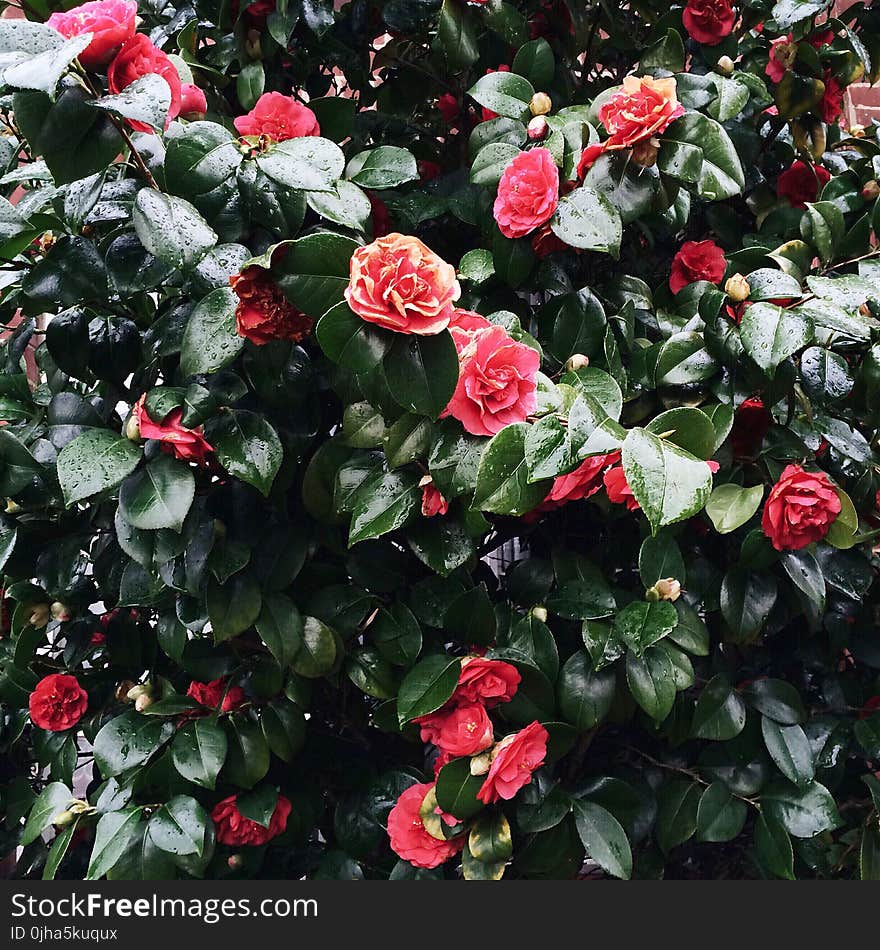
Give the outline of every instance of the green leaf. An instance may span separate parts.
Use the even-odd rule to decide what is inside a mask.
[[[308,191],[331,191],[337,179],[342,176],[345,165],[344,156],[339,146],[327,139],[316,136],[303,136],[276,143],[265,153],[257,158],[257,165],[266,176],[285,188]]]
[[[782,680],[767,678],[760,678],[752,681],[742,689],[742,695],[746,702],[763,715],[782,725],[791,725],[806,722],[807,713],[800,695],[796,687]]]
[[[660,527],[688,518],[700,511],[708,500],[712,483],[712,475],[708,465],[672,443],[640,428],[634,428],[628,433],[623,445],[622,460],[627,482],[648,519],[655,534]]]
[[[590,659],[584,650],[579,650],[568,659],[561,669],[557,685],[557,697],[560,712],[565,720],[583,732],[595,727],[608,715],[614,699],[616,687],[616,678],[613,670],[607,669],[596,672],[591,669]]]
[[[528,105],[536,90],[527,79],[512,72],[495,72],[483,76],[468,90],[468,94],[481,105],[499,115],[515,119],[525,119],[528,115]]]
[[[338,650],[342,648],[337,646],[338,638],[336,633],[326,624],[314,617],[306,617],[303,626],[302,636],[292,660],[293,669],[300,675],[309,678],[317,678],[325,675],[331,671],[337,660]]]
[[[315,331],[318,342],[326,355],[335,362],[356,373],[367,373],[376,367],[390,350],[395,342],[395,335],[366,322],[353,312],[344,301],[334,306],[320,318]]]
[[[714,376],[718,368],[718,364],[705,348],[703,334],[692,332],[675,333],[661,345],[654,372],[656,386],[680,386],[704,381]]]
[[[260,723],[264,736],[272,752],[284,762],[291,762],[304,744],[306,735],[306,721],[303,713],[296,704],[282,697],[272,701],[261,709]]]
[[[745,176],[736,148],[724,128],[717,122],[697,112],[688,112],[673,123],[662,135],[661,142],[675,142],[700,148],[704,154],[697,186],[698,196],[711,201],[718,201],[740,194],[744,188]]]
[[[634,699],[651,718],[658,722],[664,720],[671,710],[676,696],[675,674],[669,655],[658,647],[651,647],[641,655],[629,650],[626,659],[626,672],[627,682]]]
[[[578,834],[591,859],[611,876],[627,880],[631,877],[633,865],[631,849],[626,833],[616,818],[607,810],[594,802],[583,800],[574,800],[573,811]]]
[[[78,819],[58,833],[53,841],[46,860],[41,878],[43,880],[54,880],[59,867],[66,855],[73,837],[77,830],[79,823]]]
[[[21,835],[20,844],[26,846],[32,843],[48,828],[52,825],[52,819],[61,812],[65,811],[73,796],[71,790],[61,782],[51,782],[45,787],[37,798],[33,805]]]
[[[841,821],[834,798],[825,786],[817,782],[811,782],[799,787],[787,782],[781,781],[775,783],[763,790],[760,801],[766,810],[768,816],[780,824],[791,836],[799,838],[810,838],[825,831],[830,831],[840,826]]]
[[[169,799],[165,805],[152,815],[149,822],[149,833],[154,843],[163,851],[176,855],[187,855],[194,854],[201,858],[203,853],[209,818],[203,807],[194,798],[183,795],[176,795]]]
[[[383,656],[391,663],[397,666],[408,667],[414,663],[421,649],[422,643],[422,634],[418,622],[410,610],[401,601],[394,601],[387,609],[381,608],[369,629],[372,642]]]
[[[212,625],[215,643],[219,643],[242,633],[253,625],[259,616],[262,605],[261,591],[258,583],[250,573],[239,573],[233,575],[222,585],[212,578],[209,579],[206,597],[207,612]]]
[[[285,245],[286,250],[280,260],[273,263],[273,271],[278,285],[288,299],[299,309],[317,321],[330,309],[344,300],[344,292],[349,282],[350,257],[358,245],[350,237],[328,232],[315,232]]]
[[[435,654],[425,658],[415,665],[403,679],[397,697],[398,716],[401,726],[413,719],[436,711],[450,698],[457,685],[461,668],[461,659],[440,654]]]
[[[764,486],[758,485],[748,488],[733,484],[726,484],[715,487],[706,505],[706,512],[719,534],[730,533],[749,521],[758,509],[763,498]]]
[[[132,221],[136,234],[147,251],[161,261],[181,270],[191,270],[217,242],[218,237],[194,206],[183,199],[148,188],[143,188],[138,192],[132,215]]]
[[[158,717],[145,717],[132,710],[124,713],[106,723],[98,732],[95,738],[93,751],[96,765],[105,779],[144,764],[174,732],[173,723]]]
[[[812,342],[814,334],[813,323],[811,319],[795,311],[787,310],[766,302],[759,302],[746,309],[740,325],[740,334],[745,351],[768,376],[773,377],[779,364]]]
[[[169,528],[179,533],[194,498],[195,484],[192,472],[185,464],[163,453],[124,480],[120,489],[119,500],[122,515],[132,527],[145,530]]]
[[[456,72],[472,65],[479,57],[479,49],[477,37],[476,24],[468,8],[452,0],[444,0],[440,13],[438,25],[438,38],[451,71]]]
[[[402,526],[420,505],[421,498],[416,475],[410,472],[386,472],[378,480],[370,479],[357,492],[353,509],[349,537],[349,548],[360,541],[381,536]]]
[[[639,553],[639,571],[642,582],[646,589],[652,587],[659,579],[674,578],[683,583],[686,575],[684,561],[678,543],[670,532],[662,532],[656,536],[646,538],[642,543]]]
[[[219,462],[230,474],[255,487],[265,496],[269,495],[274,480],[283,461],[283,449],[276,431],[263,417],[253,412],[242,410],[231,410],[222,414],[216,424],[211,426],[208,435]]]
[[[792,782],[799,786],[805,785],[813,780],[815,772],[810,744],[801,725],[781,726],[766,716],[762,716],[762,732],[767,750],[781,772]]]
[[[698,840],[708,842],[725,842],[736,838],[742,830],[747,817],[747,808],[746,803],[734,798],[727,786],[723,782],[717,781],[708,786],[700,797],[697,813],[697,827],[696,831]]]
[[[284,594],[277,593],[264,596],[259,616],[255,623],[258,634],[277,661],[283,670],[290,665],[303,634],[303,620],[295,604]]]
[[[134,443],[106,429],[89,429],[65,445],[57,458],[57,471],[67,508],[83,499],[117,487],[136,467],[142,456],[141,449]]]
[[[451,335],[447,330],[432,336],[421,336],[410,334],[396,334],[391,347],[384,358],[385,375],[395,400],[405,409],[435,419],[446,407],[455,391],[459,376],[459,361],[457,351]]]
[[[348,654],[345,665],[346,674],[355,686],[369,696],[380,699],[393,699],[396,693],[395,675],[389,663],[374,649],[367,647],[360,647]]]
[[[228,751],[222,774],[224,780],[233,786],[250,790],[265,777],[270,765],[270,757],[269,748],[261,730],[251,718],[242,714],[236,714],[223,721],[227,737]]]
[[[725,574],[722,584],[720,600],[721,611],[726,622],[738,635],[741,640],[748,641],[762,629],[777,599],[777,585],[772,575],[746,570],[737,565]]]
[[[527,78],[536,89],[548,88],[552,83],[555,72],[555,61],[553,51],[545,38],[537,38],[522,45],[517,52],[512,64],[512,72]]]
[[[804,216],[801,220],[801,234],[804,239],[812,243],[816,248],[823,263],[827,264],[833,259],[835,250],[843,237],[846,225],[843,214],[839,208],[831,202],[825,201],[812,203],[807,202]]]
[[[109,812],[103,815],[98,822],[88,869],[84,880],[97,880],[111,871],[130,846],[138,832],[138,828],[141,819],[142,809],[132,807],[121,811]]]
[[[214,789],[218,774],[225,761],[227,750],[227,741],[226,734],[214,718],[204,717],[185,723],[177,732],[171,745],[172,761],[179,774],[184,778],[204,788]]]
[[[519,516],[532,510],[544,500],[550,486],[548,481],[530,482],[525,447],[529,426],[524,423],[517,423],[506,427],[496,434],[486,448],[479,465],[472,508],[483,511]]]
[[[234,361],[244,347],[244,338],[238,335],[236,330],[235,313],[238,299],[230,287],[220,287],[211,291],[196,304],[188,320],[181,344],[181,372],[186,376],[215,373]]]
[[[822,12],[832,5],[833,0],[779,0],[773,6],[771,14],[780,30],[786,29],[803,20]]]
[[[92,108],[98,109],[122,118],[144,123],[159,131],[164,130],[171,102],[171,90],[166,80],[158,74],[149,73],[137,79],[117,94],[104,96],[90,102]]]
[[[351,180],[361,187],[374,190],[395,188],[404,183],[419,178],[415,157],[407,149],[385,145],[356,155],[351,161],[349,168]],[[351,173],[352,167],[357,168],[357,172]]]
[[[668,852],[693,836],[697,828],[697,815],[702,792],[701,786],[694,782],[676,778],[662,787],[659,794],[659,806],[656,831],[657,841],[663,851]]]
[[[91,42],[91,34],[82,34],[67,40],[57,49],[49,49],[27,57],[21,61],[5,68],[2,72],[2,85],[14,89],[36,90],[52,96],[62,76],[71,64]]]
[[[616,636],[637,655],[641,654],[649,647],[670,634],[678,624],[678,615],[674,605],[666,601],[653,602],[635,601],[625,606],[614,618],[614,629]]]
[[[445,812],[464,821],[471,818],[484,807],[482,802],[475,797],[485,780],[485,776],[473,776],[470,771],[470,757],[455,758],[442,768],[437,777],[435,792],[439,807]]]
[[[371,214],[371,205],[368,197],[360,187],[348,181],[342,180],[336,182],[334,191],[316,192],[307,192],[307,204],[318,214],[330,221],[361,232],[365,230]]]
[[[622,225],[619,213],[605,195],[588,186],[583,186],[561,199],[551,222],[551,229],[560,239],[571,247],[607,253],[616,259],[619,253],[622,236]]]
[[[729,740],[738,735],[745,726],[746,716],[746,708],[741,698],[724,676],[720,674],[712,678],[706,685],[697,701],[692,720],[692,733],[695,737],[719,741]]]
[[[793,851],[791,841],[787,832],[778,822],[760,812],[755,825],[754,833],[756,854],[763,867],[771,873],[778,877],[789,880],[795,880],[793,869]]]

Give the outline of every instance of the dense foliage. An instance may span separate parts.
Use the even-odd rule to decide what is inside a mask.
[[[632,0],[487,0],[276,0],[100,0],[69,13],[21,0],[27,19],[0,19],[0,306],[7,332],[0,361],[0,566],[5,577],[0,665],[0,854],[15,853],[15,875],[47,878],[288,877],[560,878],[601,873],[617,877],[880,878],[880,654],[877,571],[880,393],[880,143],[877,128],[844,129],[840,113],[846,85],[880,74],[880,11],[860,2],[834,20],[830,0]]]

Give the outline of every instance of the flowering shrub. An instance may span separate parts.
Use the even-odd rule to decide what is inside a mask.
[[[636,5],[540,0],[391,0],[170,4],[100,0],[55,13],[40,0],[25,7],[31,20],[0,19],[1,303],[6,331],[0,364],[0,565],[4,579],[0,656],[2,845],[20,876],[52,878],[297,877],[880,877],[880,664],[877,568],[880,394],[880,141],[877,128],[846,128],[841,113],[846,86],[880,73],[880,9],[859,3],[836,20],[830,0],[645,0]]]

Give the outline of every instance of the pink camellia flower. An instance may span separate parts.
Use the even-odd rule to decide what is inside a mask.
[[[549,736],[547,731],[539,722],[535,721],[523,729],[502,739],[493,751],[490,769],[476,797],[486,804],[492,804],[500,799],[507,800],[512,799],[520,789],[531,782],[532,773],[544,764]]]
[[[683,15],[683,24],[691,38],[704,45],[715,46],[732,32],[736,16],[730,0],[688,0]]]
[[[138,79],[149,74],[159,75],[169,84],[171,99],[165,127],[180,113],[181,97],[181,82],[176,68],[168,56],[151,42],[148,37],[142,34],[136,34],[124,43],[110,65],[107,73],[109,90],[112,94],[118,94]],[[137,131],[151,132],[152,128],[146,123],[128,119],[128,124]]]
[[[454,269],[416,237],[391,233],[357,249],[351,257],[349,284],[344,293],[350,308],[363,319],[387,329],[406,334],[431,335],[442,332],[449,325],[454,309],[453,305],[461,293]]]
[[[246,701],[246,695],[240,686],[235,685],[227,688],[226,679],[221,678],[208,682],[191,681],[186,694],[207,709],[214,710],[220,705],[221,712],[230,712],[242,706]]]
[[[476,755],[493,743],[493,727],[484,706],[478,702],[444,707],[435,713],[413,720],[420,726],[422,742],[431,742],[444,752],[454,757]]]
[[[723,250],[711,240],[685,242],[673,258],[669,281],[670,290],[676,294],[686,286],[698,281],[706,281],[716,284],[723,278],[726,268],[726,262]]]
[[[604,475],[603,480],[608,498],[613,504],[625,504],[627,509],[631,511],[638,510],[640,506],[627,482],[625,474],[620,464],[606,471]]]
[[[264,136],[276,143],[294,138],[320,135],[320,127],[314,112],[290,96],[286,96],[278,92],[269,92],[262,95],[249,113],[235,118],[233,124],[241,136]]]
[[[500,230],[507,238],[517,238],[525,236],[550,219],[557,207],[559,198],[559,172],[549,149],[543,147],[519,153],[505,169],[500,180],[493,210],[494,216]]]
[[[203,119],[207,111],[207,101],[204,93],[201,88],[192,83],[182,84],[181,95],[180,114],[183,118],[191,120]]]
[[[141,439],[160,441],[163,450],[184,461],[202,464],[206,462],[206,456],[214,450],[204,437],[202,427],[188,428],[182,425],[183,409],[180,407],[170,410],[161,422],[154,421],[148,414],[145,404],[146,394],[144,394],[133,409],[132,414],[137,422]]]
[[[445,862],[463,849],[465,836],[461,835],[445,841],[435,838],[426,830],[420,814],[421,807],[427,794],[433,789],[434,783],[413,784],[401,794],[388,816],[387,827],[391,847],[399,857],[420,868],[434,868]]]
[[[442,415],[455,417],[470,434],[485,436],[493,435],[509,424],[524,421],[537,407],[537,389],[535,377],[540,365],[540,357],[537,351],[526,345],[513,340],[501,326],[492,325],[485,329],[475,331],[465,346],[460,346],[462,331],[453,334],[459,353],[460,366],[459,379],[453,396]]]
[[[445,515],[448,511],[449,507],[448,503],[437,488],[430,476],[426,476],[420,484],[422,491],[422,495],[421,512],[424,517],[433,517],[439,515]]]
[[[239,810],[237,804],[237,794],[224,799],[214,807],[211,816],[215,825],[217,841],[222,844],[232,846],[259,846],[267,844],[271,839],[284,832],[292,807],[291,802],[284,795],[279,795],[268,828],[244,816]]]
[[[84,67],[90,69],[104,65],[111,60],[123,43],[136,34],[137,0],[92,0],[67,11],[53,12],[46,22],[50,26],[69,39],[85,33],[92,33],[92,40],[78,58]]]
[[[842,505],[837,491],[824,472],[808,472],[798,465],[790,464],[784,469],[770,493],[764,506],[762,517],[762,529],[776,550],[798,550],[825,537],[841,510]]]
[[[603,485],[602,476],[607,468],[620,460],[620,451],[606,454],[591,456],[586,459],[572,472],[555,478],[550,491],[541,506],[541,510],[548,510],[561,506],[570,501],[586,499],[597,493]]]
[[[462,660],[462,667],[457,686],[450,702],[471,703],[481,703],[487,708],[492,708],[501,703],[509,702],[516,693],[522,676],[513,665],[503,661],[488,659],[481,657],[467,657]]]
[[[637,143],[660,135],[676,119],[684,114],[684,108],[677,100],[675,77],[653,79],[647,76],[637,77],[631,75],[624,78],[622,89],[600,107],[599,117],[610,136],[604,144],[605,149],[615,150],[631,147]]]

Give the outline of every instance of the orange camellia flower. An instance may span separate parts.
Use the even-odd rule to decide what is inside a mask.
[[[684,114],[684,109],[678,101],[676,94],[676,81],[674,77],[655,79],[648,77],[627,76],[624,80],[622,89],[599,108],[599,117],[610,135],[605,144],[606,149],[620,149],[630,147],[643,140],[661,134],[677,118]]]
[[[430,335],[440,333],[449,325],[454,309],[453,305],[461,293],[454,267],[443,260],[417,238],[396,233],[390,233],[355,251],[351,259],[349,284],[345,292],[346,300],[353,311],[366,321],[393,331],[407,334]]]

